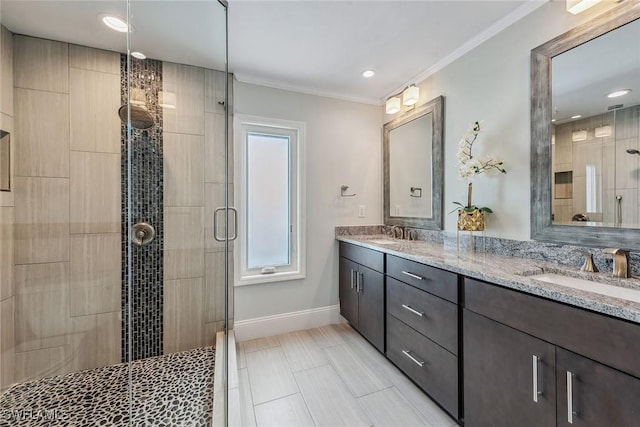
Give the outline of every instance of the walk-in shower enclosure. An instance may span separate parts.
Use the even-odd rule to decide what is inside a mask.
[[[209,425],[212,420],[214,375],[219,383],[216,399],[224,398],[227,360],[221,352],[215,359],[216,334],[232,327],[231,244],[225,237],[233,218],[228,208],[232,203],[230,126],[232,111],[231,78],[227,71],[227,6],[224,0],[174,1],[0,1],[0,347],[0,424],[17,425],[28,416],[36,425],[101,425],[98,420],[107,419],[106,425]],[[219,400],[214,418],[224,420],[226,400]],[[189,406],[192,413],[176,415],[172,411]],[[41,424],[59,417],[60,424]]]

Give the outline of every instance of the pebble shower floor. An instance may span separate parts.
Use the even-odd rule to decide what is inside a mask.
[[[4,393],[0,399],[0,426],[57,427],[112,426],[159,427],[198,426],[210,426],[212,418],[214,382],[215,352],[213,346],[136,361],[132,363],[132,420],[129,420],[128,387],[128,371],[126,363],[63,375],[15,385]]]

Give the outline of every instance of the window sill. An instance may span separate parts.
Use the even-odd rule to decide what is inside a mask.
[[[292,271],[290,272],[284,272],[269,274],[265,274],[246,276],[242,277],[233,285],[237,287],[240,286],[253,285],[267,283],[279,282],[303,279],[307,276],[303,272],[297,271]]]

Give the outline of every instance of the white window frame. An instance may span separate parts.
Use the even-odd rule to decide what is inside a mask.
[[[234,115],[234,151],[235,157],[234,178],[236,198],[236,207],[238,211],[238,238],[235,242],[234,251],[234,258],[235,286],[240,286],[302,279],[306,278],[306,197],[305,126],[304,122],[275,119],[246,115]],[[247,268],[247,249],[248,245],[247,226],[247,161],[247,133],[268,133],[276,135],[285,135],[291,137],[291,167],[290,184],[291,216],[290,223],[292,227],[290,243],[290,265],[286,267],[278,267],[274,273],[262,273]]]

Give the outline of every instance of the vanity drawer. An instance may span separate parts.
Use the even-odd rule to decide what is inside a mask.
[[[458,358],[432,341],[420,334],[391,315],[387,314],[387,357],[411,379],[451,414],[454,418],[458,419]]]
[[[339,249],[340,256],[344,257],[359,264],[363,265],[379,272],[384,273],[384,253],[343,242],[340,242]]]
[[[394,256],[387,255],[387,275],[430,293],[445,299],[454,303],[458,303],[458,279],[456,274],[405,259]]]
[[[640,325],[546,299],[472,279],[464,278],[464,306],[470,310],[531,335],[640,378],[640,364],[637,360],[640,349]]]
[[[387,277],[387,312],[445,348],[454,354],[458,354],[458,310],[457,305],[392,278]]]

